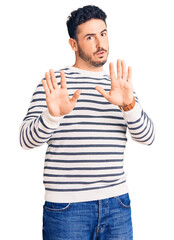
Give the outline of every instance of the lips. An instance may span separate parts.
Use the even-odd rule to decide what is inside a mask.
[[[107,52],[105,49],[102,48],[98,49],[95,53],[94,51],[94,55],[100,55],[98,56],[105,54],[103,53]]]
[[[105,51],[101,51],[96,54],[98,55],[102,55],[106,52]]]

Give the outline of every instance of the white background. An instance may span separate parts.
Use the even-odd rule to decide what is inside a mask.
[[[110,53],[108,61],[104,68],[108,74],[108,64],[111,60],[116,63],[117,58],[125,60],[127,65],[132,66],[134,87],[144,110],[154,122],[156,130],[156,139],[152,146],[145,146],[132,141],[128,135],[129,139],[125,155],[125,169],[128,174],[127,180],[132,204],[132,215],[134,231],[134,240],[170,240],[174,239],[173,223],[174,205],[173,183],[174,183],[173,150],[174,146],[173,113],[174,104],[172,95],[174,78],[174,38],[173,31],[174,17],[172,0],[161,1],[149,0],[144,1],[136,0],[97,1],[79,0],[65,0],[61,1],[55,0],[36,0],[24,1],[20,0],[0,2],[1,41],[0,46],[0,102],[1,106],[0,143],[1,150],[0,165],[0,212],[1,224],[0,239],[41,240],[42,224],[42,208],[44,201],[43,170],[46,145],[33,150],[25,151],[19,146],[19,127],[26,113],[33,92],[44,75],[50,68],[57,69],[74,64],[74,54],[69,45],[66,24],[67,17],[71,11],[88,4],[93,4],[102,8],[108,15],[107,21],[110,44]]]

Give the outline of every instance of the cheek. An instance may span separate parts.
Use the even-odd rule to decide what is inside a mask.
[[[86,46],[84,47],[84,51],[85,50],[88,55],[89,53],[89,55],[94,53],[96,50],[96,48],[94,44],[90,43],[86,44]]]
[[[106,39],[105,44],[105,45],[108,50],[109,46],[109,42],[108,39]]]

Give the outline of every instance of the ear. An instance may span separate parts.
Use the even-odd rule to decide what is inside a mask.
[[[73,51],[76,51],[74,52],[78,51],[77,42],[75,39],[71,38],[69,39],[69,43]]]

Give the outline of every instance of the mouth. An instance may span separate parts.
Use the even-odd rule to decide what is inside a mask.
[[[96,55],[101,56],[106,52],[104,51],[100,51],[96,53]]]

